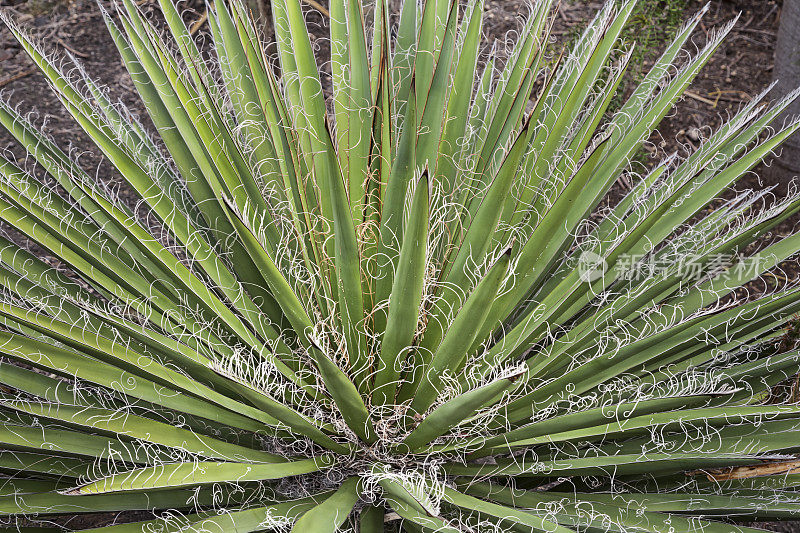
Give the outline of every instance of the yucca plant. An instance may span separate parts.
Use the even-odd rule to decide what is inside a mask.
[[[104,18],[148,114],[141,123],[71,58],[46,50],[3,15],[7,25],[50,83],[60,101],[139,200],[125,203],[7,103],[0,106],[0,120],[30,156],[0,158],[0,217],[39,248],[1,242],[0,368],[1,511],[13,526],[78,529],[62,516],[115,511],[119,522],[92,532],[404,531],[479,532],[713,532],[756,531],[731,521],[789,518],[800,509],[800,406],[773,391],[800,369],[793,315],[800,311],[800,288],[776,270],[800,250],[800,233],[774,239],[769,232],[800,211],[800,193],[776,200],[768,190],[734,191],[734,184],[800,126],[769,126],[796,94],[767,106],[765,94],[755,98],[686,157],[672,156],[648,169],[634,162],[643,145],[732,27],[721,28],[691,54],[684,51],[703,12],[689,20],[621,107],[609,109],[631,56],[620,37],[636,2],[608,3],[563,54],[551,41],[553,2],[535,2],[509,55],[481,54],[483,1],[405,0],[397,17],[379,0],[364,14],[358,0],[330,0],[330,78],[321,75],[299,0],[272,1],[277,52],[273,58],[239,0],[219,0],[208,7],[211,38],[197,42],[171,0],[161,0],[162,18],[150,20],[129,0]],[[603,201],[618,182],[627,192],[619,202]]]

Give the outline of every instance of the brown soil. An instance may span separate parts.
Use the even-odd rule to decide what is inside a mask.
[[[728,116],[770,84],[780,5],[779,0],[714,0],[694,42],[703,43],[705,33],[741,14],[739,23],[669,118],[661,126],[660,133],[652,138],[651,159],[696,147],[698,136],[706,136]],[[141,111],[133,86],[118,57],[93,0],[0,0],[0,5],[10,7],[23,25],[32,29],[48,45],[62,46],[76,55],[91,74],[113,89],[112,93],[136,111]],[[80,160],[87,169],[96,169],[98,178],[112,185],[119,185],[119,179],[97,156],[91,145],[66,115],[42,77],[34,71],[33,65],[4,27],[0,32],[0,84],[4,97],[24,111],[35,110],[38,121],[47,121],[47,130],[62,147],[69,147],[81,153]],[[485,33],[488,39],[513,38],[514,32],[520,28],[521,0],[487,0]],[[565,43],[601,5],[600,1],[563,0],[561,13],[556,21],[555,34],[560,43]],[[311,16],[319,44],[324,47],[324,18],[316,13]],[[741,181],[739,188],[756,188],[772,184],[752,174]],[[0,135],[0,150],[8,150],[17,155],[23,155],[4,131]],[[762,525],[775,531],[798,532],[800,526]],[[705,1],[689,0],[686,16],[702,7]],[[779,227],[777,234],[789,234],[796,225],[794,220]],[[644,67],[651,63],[658,52],[656,45],[644,58]],[[202,8],[187,14],[187,20],[198,20]],[[113,516],[100,520],[93,518],[97,527],[113,521]],[[788,267],[788,277],[798,277],[797,267]],[[84,518],[76,518],[72,525],[89,525]],[[142,0],[140,4],[151,6],[155,0]],[[122,196],[134,200],[122,189]]]

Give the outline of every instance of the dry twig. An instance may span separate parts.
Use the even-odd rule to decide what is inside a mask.
[[[205,10],[201,16],[192,24],[189,31],[191,35],[194,35],[203,25],[208,19],[208,10]]]
[[[2,87],[17,80],[21,79],[35,72],[35,69],[29,69],[31,70],[23,71],[8,77],[0,81],[0,87]]]
[[[330,11],[321,4],[315,0],[302,0],[306,3],[317,10],[325,16],[325,17],[330,18]]]
[[[86,59],[90,57],[88,54],[76,50],[70,46],[61,38],[57,38],[56,41],[63,47],[71,53],[76,56]]]

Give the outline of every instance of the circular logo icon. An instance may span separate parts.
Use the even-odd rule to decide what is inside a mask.
[[[591,251],[584,251],[579,255],[577,268],[580,279],[585,282],[592,282],[601,278],[607,270],[607,264],[603,257]]]

